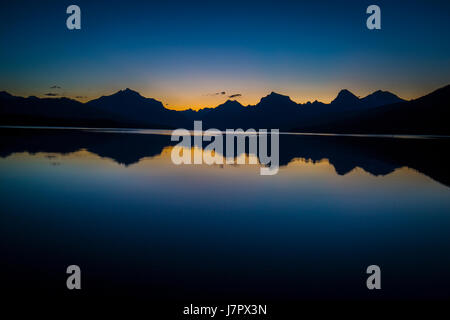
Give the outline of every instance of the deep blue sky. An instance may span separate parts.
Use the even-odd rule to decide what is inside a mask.
[[[450,82],[450,1],[255,1],[126,1],[28,1],[0,2],[0,89],[19,95],[43,95],[50,92],[86,100],[127,87],[137,90],[145,96],[157,98],[173,108],[213,106],[223,102],[231,94],[243,94],[239,101],[244,104],[256,103],[260,97],[274,91],[291,96],[293,100],[300,102],[317,99],[328,102],[344,87],[361,96],[378,89],[389,90],[404,98],[415,98]],[[66,7],[71,4],[79,4],[82,14],[82,30],[70,31],[66,28]],[[382,29],[371,31],[366,28],[366,9],[372,3],[381,7]],[[227,95],[213,95],[224,90]],[[55,84],[62,89],[50,89]]]

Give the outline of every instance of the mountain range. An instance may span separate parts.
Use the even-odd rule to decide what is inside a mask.
[[[146,98],[131,89],[127,89],[83,103],[69,98],[56,98],[18,97],[5,92],[0,92],[0,125],[57,126],[140,128],[192,128],[194,120],[203,120],[203,129],[210,128],[256,128],[277,128],[283,131],[327,132],[344,133],[377,133],[450,134],[450,84],[425,96],[408,102],[389,92],[378,90],[363,98],[359,98],[348,90],[341,90],[333,101],[328,104],[316,101],[299,104],[293,101],[287,96],[273,92],[263,98],[255,105],[244,106],[234,100],[229,100],[215,108],[207,108],[196,111],[192,110],[176,111],[165,108],[161,102],[151,98]]]

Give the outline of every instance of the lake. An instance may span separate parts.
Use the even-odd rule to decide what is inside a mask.
[[[54,296],[67,294],[65,269],[74,263],[82,269],[82,293],[90,297],[128,297],[158,301],[288,301],[334,299],[450,299],[450,202],[449,137],[300,135],[280,134],[280,167],[277,175],[265,176],[259,175],[259,165],[173,165],[171,155],[170,131],[144,130],[117,130],[1,128],[0,171],[1,223],[0,227],[3,289],[19,296],[24,293]],[[368,290],[366,268],[373,263],[381,268],[381,290]]]

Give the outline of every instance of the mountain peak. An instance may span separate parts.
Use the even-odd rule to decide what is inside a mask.
[[[355,95],[353,93],[346,89],[342,89],[338,94],[336,98],[330,103],[333,104],[342,104],[349,105],[358,104],[360,103],[360,99]]]
[[[357,98],[357,96],[352,93],[352,92],[347,89],[343,89],[341,90],[340,90],[337,96],[337,98],[342,97],[346,97]]]
[[[375,91],[369,95],[392,95],[396,96],[394,94],[388,91],[378,90],[376,91]]]
[[[129,88],[125,88],[127,89],[121,90],[119,91],[112,95],[116,95],[133,96],[142,97],[140,93]]]
[[[289,97],[275,92],[273,91],[266,97]]]
[[[6,91],[0,91],[0,97],[5,98],[9,98],[14,97]]]
[[[236,100],[229,99],[223,104],[239,104],[240,106],[240,103]]]
[[[228,99],[226,102],[216,107],[219,108],[235,108],[239,108],[243,107],[238,101],[234,100],[232,100]]]
[[[123,90],[120,90],[113,94],[108,96],[103,96],[99,98],[89,101],[88,103],[104,109],[110,112],[127,112],[123,110],[129,109],[128,112],[134,111],[137,118],[138,116],[138,110],[145,106],[145,107],[149,107],[149,106],[160,109],[165,109],[163,105],[160,101],[150,98],[146,98],[136,91],[127,88]]]
[[[378,91],[376,91],[361,99],[362,102],[368,106],[379,106],[396,103],[405,101],[396,95],[388,91],[376,90]]]
[[[275,92],[271,92],[270,94],[266,96],[261,99],[260,103],[274,102],[281,103],[294,103],[290,98],[289,96],[283,95]]]
[[[126,88],[127,89],[120,90],[110,95],[105,96],[89,101],[91,103],[95,103],[99,101],[108,101],[108,103],[138,103],[144,101],[156,100],[150,98],[146,98],[142,96],[139,92]]]

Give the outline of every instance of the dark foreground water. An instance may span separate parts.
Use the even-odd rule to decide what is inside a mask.
[[[258,302],[327,299],[450,299],[450,204],[449,139],[280,135],[280,170],[276,176],[260,176],[258,165],[190,166],[172,164],[170,135],[147,131],[113,131],[14,129],[2,128],[0,132],[1,266],[2,290],[13,296],[66,296],[66,266],[73,264],[80,265],[82,272],[82,294],[88,297],[128,297],[152,301],[250,301]],[[366,289],[366,267],[372,264],[380,265],[382,274],[382,290],[374,292]]]

